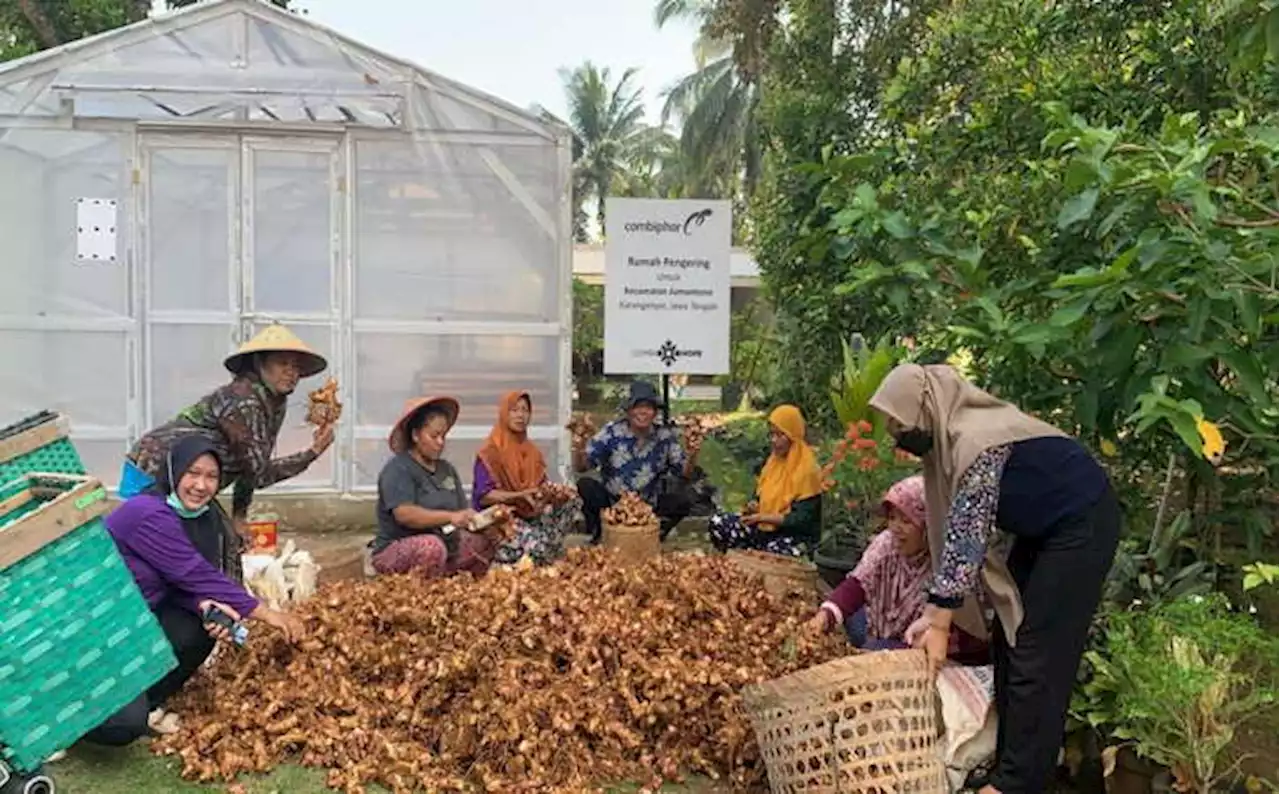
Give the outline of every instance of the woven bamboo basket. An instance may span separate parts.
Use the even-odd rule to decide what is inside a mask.
[[[639,563],[661,554],[660,524],[657,519],[648,524],[640,526],[618,524],[602,521],[602,546],[618,551],[627,562]]]
[[[798,591],[810,595],[815,592],[818,579],[816,567],[809,561],[793,557],[752,550],[731,550],[725,555],[746,573],[762,576],[767,591],[776,594],[782,594]]]
[[[923,651],[907,650],[856,654],[743,690],[743,704],[753,725],[773,794],[941,794],[948,791],[944,767],[935,745],[935,692]]]

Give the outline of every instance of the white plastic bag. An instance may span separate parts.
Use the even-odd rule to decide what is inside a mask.
[[[951,665],[943,668],[938,674],[936,685],[940,701],[942,730],[941,749],[951,790],[959,792],[969,772],[991,758],[996,748],[997,717],[994,705],[994,670],[992,666],[970,667]]]
[[[291,538],[276,557],[264,557],[255,555],[252,569],[247,563],[245,585],[249,592],[272,609],[280,609],[289,604],[299,602],[311,597],[316,591],[320,568],[307,551],[297,550],[295,542]]]

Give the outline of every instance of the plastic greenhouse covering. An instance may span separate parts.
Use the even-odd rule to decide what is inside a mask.
[[[455,395],[463,407],[447,453],[469,481],[472,456],[493,422],[500,394],[516,387],[530,392],[534,408],[532,435],[551,461],[565,462],[561,429],[570,409],[570,145],[565,128],[256,0],[215,0],[0,66],[0,208],[4,233],[0,306],[1,426],[47,407],[66,413],[89,471],[114,486],[123,454],[138,436],[229,378],[220,362],[235,346],[269,321],[282,321],[331,362],[328,372],[303,382],[293,396],[276,454],[288,454],[311,443],[304,421],[306,394],[330,375],[338,377],[345,407],[337,441],[318,463],[276,489],[339,492],[370,490],[387,455],[386,436],[406,399],[426,393]]]

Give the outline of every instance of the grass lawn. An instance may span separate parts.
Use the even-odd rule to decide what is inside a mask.
[[[46,766],[46,772],[54,779],[60,794],[191,794],[225,791],[226,785],[199,785],[183,781],[179,776],[180,762],[175,758],[153,756],[142,743],[129,748],[115,749],[78,746],[70,751],[67,758]],[[286,765],[263,777],[242,780],[249,794],[315,794],[331,791],[324,786],[325,772]]]
[[[179,776],[180,762],[175,759],[153,756],[143,744],[124,749],[111,749],[80,746],[72,749],[67,758],[46,767],[46,772],[54,779],[60,794],[208,794],[227,790],[224,784],[199,785],[183,781]],[[324,771],[289,765],[278,768],[267,776],[241,778],[247,794],[331,794],[332,790],[324,787]],[[686,784],[664,786],[663,791],[687,794],[711,794],[730,790],[709,780],[693,779]],[[621,784],[607,790],[621,794],[637,793],[642,786],[638,784]],[[385,792],[382,787],[370,786],[369,792]]]

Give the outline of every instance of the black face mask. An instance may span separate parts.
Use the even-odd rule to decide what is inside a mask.
[[[915,428],[901,431],[896,438],[896,444],[898,448],[917,457],[922,457],[932,450],[934,440],[932,434],[922,429]]]

